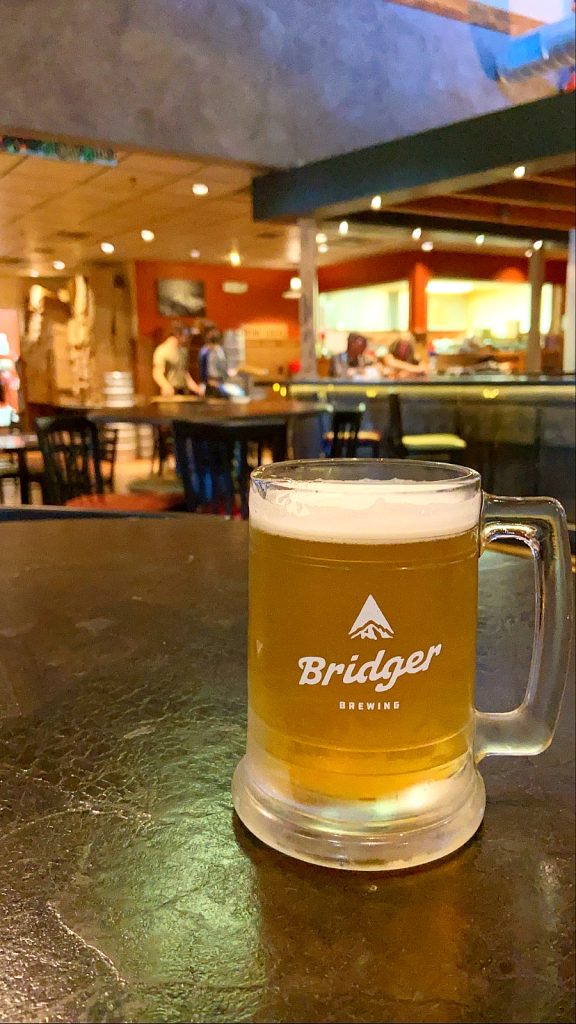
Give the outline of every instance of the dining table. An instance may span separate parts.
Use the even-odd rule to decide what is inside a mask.
[[[569,686],[554,742],[540,757],[487,759],[481,765],[488,797],[485,821],[465,848],[442,861],[412,871],[385,873],[340,871],[300,862],[262,845],[234,816],[230,790],[232,773],[245,747],[248,524],[199,514],[183,518],[0,522],[0,815],[0,1021],[180,1022],[572,1022],[574,1018],[574,692]],[[533,570],[529,559],[488,550],[480,561],[477,703],[481,709],[507,710],[521,701],[528,674],[534,617]]]

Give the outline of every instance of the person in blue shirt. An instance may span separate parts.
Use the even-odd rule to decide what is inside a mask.
[[[206,332],[204,342],[199,354],[199,366],[200,380],[205,386],[205,397],[229,397],[224,386],[230,375],[226,353],[222,345],[222,334],[216,327],[210,327]]]

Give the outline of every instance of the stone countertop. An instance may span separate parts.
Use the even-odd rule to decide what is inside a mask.
[[[0,1021],[188,1022],[569,1022],[573,1021],[573,695],[567,699],[553,747],[536,759],[491,759],[482,765],[489,795],[485,823],[467,847],[444,862],[402,875],[345,874],[293,861],[255,841],[231,814],[230,778],[245,741],[246,525],[207,516],[182,520],[9,523],[1,524],[0,718]],[[526,679],[533,611],[531,563],[524,559],[488,552],[481,561],[478,704],[482,709],[503,710],[518,701]]]

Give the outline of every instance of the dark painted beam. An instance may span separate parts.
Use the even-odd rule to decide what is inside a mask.
[[[256,220],[270,220],[313,215],[328,216],[366,208],[374,194],[381,194],[385,204],[393,205],[428,195],[465,188],[474,188],[506,179],[516,165],[527,164],[529,172],[554,169],[570,163],[575,149],[576,93],[563,93],[537,101],[309,164],[289,170],[273,172],[253,180],[253,212]]]
[[[347,217],[351,232],[355,225],[373,228],[405,228],[411,230],[419,226],[424,231],[435,231],[473,235],[484,234],[488,237],[508,238],[529,243],[537,237],[545,241],[552,241],[567,245],[568,233],[560,230],[521,225],[504,225],[480,219],[469,219],[465,220],[433,215],[384,210],[380,212],[365,211],[351,214]]]

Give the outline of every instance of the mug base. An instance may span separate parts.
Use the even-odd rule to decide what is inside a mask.
[[[486,799],[483,780],[470,759],[453,775],[439,783],[430,783],[427,804],[418,807],[416,798],[421,799],[424,794],[415,795],[414,812],[397,817],[390,807],[390,802],[377,800],[328,802],[323,807],[317,800],[291,802],[261,786],[251,772],[250,759],[245,756],[238,765],[234,774],[232,789],[234,807],[243,824],[261,841],[284,854],[309,863],[339,869],[359,871],[394,871],[410,869],[445,857],[459,849],[475,834],[483,819]]]

